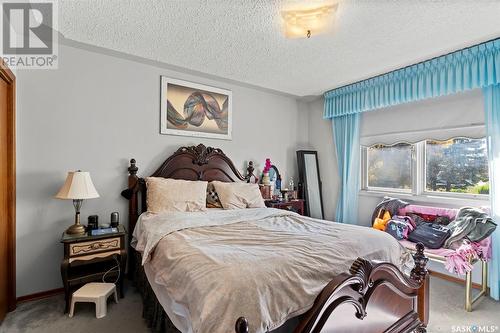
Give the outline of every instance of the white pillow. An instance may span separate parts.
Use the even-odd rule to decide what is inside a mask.
[[[154,213],[158,213],[168,211],[178,211],[187,212],[202,211],[206,210],[206,199],[207,181],[194,181],[180,180],[157,177],[146,177],[147,193],[147,211]]]
[[[266,207],[262,196],[258,184],[253,184],[238,182],[231,182],[227,183],[218,181],[212,181],[220,201],[224,209],[233,209],[256,208]]]

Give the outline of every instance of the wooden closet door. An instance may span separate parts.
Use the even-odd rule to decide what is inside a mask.
[[[12,311],[15,307],[15,115],[14,111],[15,91],[15,79],[11,71],[2,64],[0,64],[0,322],[4,318],[7,311]]]

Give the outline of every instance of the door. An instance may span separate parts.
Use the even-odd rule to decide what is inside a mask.
[[[15,78],[11,71],[2,63],[0,63],[0,322],[4,318],[7,312],[15,309],[15,110],[14,106],[15,100]]]

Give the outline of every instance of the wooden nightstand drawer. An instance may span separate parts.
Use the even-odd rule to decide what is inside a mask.
[[[120,237],[115,237],[117,238],[113,238],[91,241],[74,243],[69,245],[70,254],[69,252],[70,257],[84,255],[104,251],[109,251],[121,248],[121,242]]]

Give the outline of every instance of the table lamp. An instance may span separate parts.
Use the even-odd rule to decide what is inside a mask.
[[[80,209],[84,199],[98,198],[99,196],[92,182],[89,172],[84,172],[79,170],[68,172],[68,174],[65,183],[54,198],[67,200],[72,199],[75,210],[75,223],[66,230],[66,233],[72,235],[85,233],[85,227],[80,224]]]

